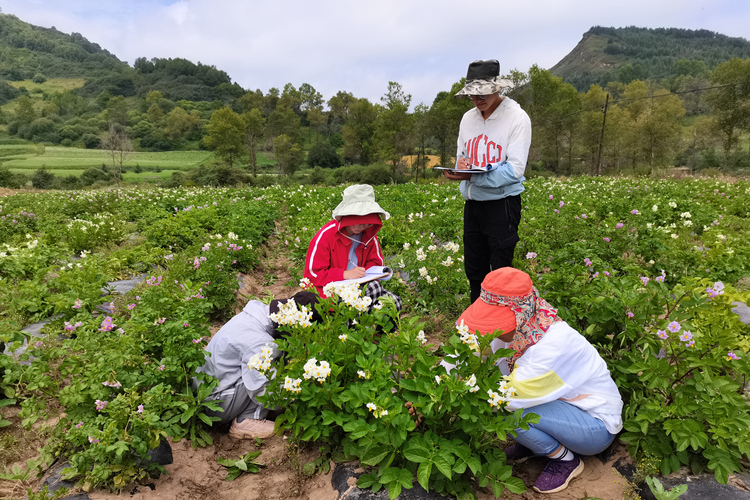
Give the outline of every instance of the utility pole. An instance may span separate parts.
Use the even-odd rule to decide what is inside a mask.
[[[599,150],[597,159],[596,172],[597,176],[601,176],[601,156],[603,147],[604,131],[605,131],[606,117],[608,106],[609,95],[607,92],[606,96],[605,103],[603,111],[603,120],[600,138]]]

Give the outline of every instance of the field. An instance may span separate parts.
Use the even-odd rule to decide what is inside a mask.
[[[193,476],[217,470],[215,454],[240,453],[203,413],[208,382],[196,391],[188,383],[203,360],[202,346],[249,296],[267,301],[297,292],[308,243],[341,199],[342,187],[273,187],[240,189],[111,189],[99,191],[22,193],[0,199],[0,339],[12,351],[24,345],[23,326],[50,318],[40,337],[29,340],[24,354],[0,357],[0,400],[13,401],[0,415],[19,436],[37,422],[59,416],[39,459],[49,464],[57,453],[71,460],[73,476],[86,488],[128,491],[162,468],[142,458],[165,437],[208,449]],[[750,301],[750,182],[707,179],[578,178],[528,180],[525,185],[523,217],[514,266],[530,273],[539,291],[565,321],[585,335],[605,359],[625,402],[621,439],[643,475],[666,475],[687,466],[694,474],[708,471],[724,484],[747,463],[750,443],[748,394],[750,329],[732,310],[733,303]],[[288,325],[289,339],[276,341],[289,356],[280,364],[263,400],[286,409],[276,424],[302,451],[296,459],[299,470],[325,473],[327,464],[353,457],[370,467],[360,483],[397,493],[414,481],[464,498],[491,498],[494,489],[516,499],[529,484],[523,468],[503,463],[504,435],[517,426],[516,418],[488,405],[487,395],[499,378],[491,363],[483,363],[457,333],[454,320],[470,303],[462,262],[462,200],[455,183],[376,186],[377,201],[392,215],[379,234],[384,253],[398,274],[384,285],[404,300],[400,315],[388,306],[363,314],[353,306],[330,300],[320,310],[335,312],[315,326]],[[313,357],[330,362],[331,372],[323,381],[303,380],[303,366]],[[101,296],[110,282],[138,276],[145,280],[130,292]],[[459,377],[448,377],[438,365],[439,358],[453,350],[460,358]],[[396,319],[398,332],[375,336],[376,326],[386,325],[388,314]],[[253,277],[251,290],[238,295],[238,273]],[[419,408],[424,420],[417,424],[403,406],[407,400]],[[464,382],[474,373],[482,390],[474,395]],[[281,456],[271,439],[259,458]],[[284,388],[285,379],[302,381],[299,395]],[[579,495],[549,498],[584,498],[586,491],[573,489]],[[15,463],[0,463],[0,477]],[[491,339],[478,338],[480,353]]]
[[[1,145],[0,153],[4,158],[3,165],[14,170],[30,172],[44,167],[54,173],[58,170],[82,170],[93,167],[99,167],[103,164],[111,165],[112,161],[106,151],[102,150],[47,146]],[[214,155],[210,152],[204,151],[172,151],[168,152],[137,152],[123,164],[125,168],[133,168],[137,166],[175,170],[188,170],[204,164],[209,164]]]

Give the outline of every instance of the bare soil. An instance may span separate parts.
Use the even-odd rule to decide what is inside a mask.
[[[276,436],[265,440],[258,449],[252,441],[240,441],[230,438],[227,434],[215,435],[213,446],[193,450],[188,442],[171,443],[174,463],[165,467],[169,475],[164,475],[149,485],[139,485],[126,492],[135,500],[177,499],[184,500],[215,500],[231,498],[244,499],[286,500],[292,498],[303,500],[337,500],[337,494],[331,485],[331,473],[310,478],[298,472],[304,464],[317,458],[318,454],[314,451],[303,451],[299,454],[287,446],[288,441],[284,437]],[[227,469],[217,463],[217,458],[238,458],[250,452],[259,450],[263,453],[254,461],[267,466],[256,474],[244,474],[230,482],[224,480]],[[88,494],[94,500],[121,500],[123,495],[98,491]]]

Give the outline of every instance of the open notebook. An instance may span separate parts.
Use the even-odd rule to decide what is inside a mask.
[[[364,277],[355,279],[342,280],[335,283],[366,283],[371,281],[378,280],[389,279],[393,273],[391,268],[386,266],[373,266],[368,268]]]
[[[452,173],[456,173],[483,174],[493,171],[497,168],[497,164],[490,164],[487,168],[458,169],[454,167],[434,167],[434,170],[446,170]]]

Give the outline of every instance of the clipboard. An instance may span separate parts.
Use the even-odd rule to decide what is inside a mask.
[[[444,170],[453,173],[457,173],[480,174],[486,174],[492,170],[478,169],[458,169],[451,167],[434,167],[433,170]]]
[[[337,281],[334,283],[357,283],[359,284],[366,283],[377,280],[388,279],[394,274],[391,268],[386,266],[372,266],[366,270],[365,276],[361,278],[351,279]]]

